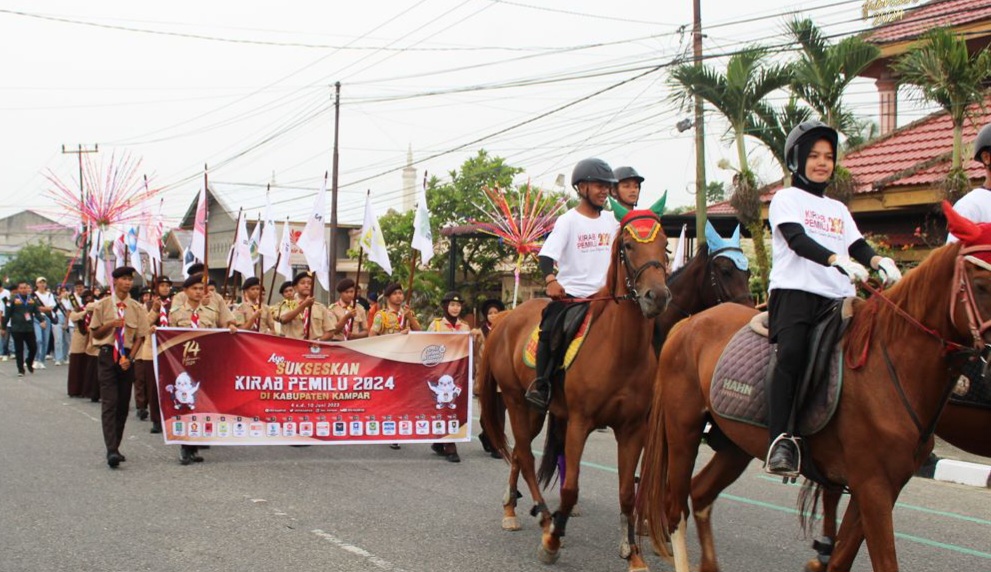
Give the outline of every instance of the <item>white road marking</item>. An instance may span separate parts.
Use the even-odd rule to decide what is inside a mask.
[[[403,569],[395,565],[388,561],[376,556],[361,548],[348,543],[340,539],[333,535],[318,529],[310,531],[315,535],[331,543],[345,551],[360,557],[377,567],[386,570],[398,572],[403,572]]]

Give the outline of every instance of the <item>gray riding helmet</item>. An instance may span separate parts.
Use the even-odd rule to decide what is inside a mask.
[[[585,181],[596,181],[614,185],[618,183],[611,167],[603,160],[596,158],[589,158],[581,160],[577,163],[573,170],[571,181],[572,187],[577,189],[578,183]]]
[[[991,147],[991,124],[986,125],[979,131],[977,136],[974,141],[974,160],[980,162],[982,161],[980,155],[983,150]]]
[[[637,184],[642,184],[645,179],[641,176],[638,173],[633,167],[627,166],[616,167],[613,172],[616,180],[619,181],[630,179],[636,180]]]
[[[831,143],[835,152],[838,148],[838,135],[837,131],[828,125],[818,120],[809,120],[801,123],[792,129],[787,136],[784,151],[788,170],[795,174],[799,169],[797,149],[799,142],[811,138],[825,138]]]

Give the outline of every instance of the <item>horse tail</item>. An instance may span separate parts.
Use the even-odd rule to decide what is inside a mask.
[[[663,407],[660,400],[660,385],[655,386],[655,398],[647,422],[647,436],[641,463],[640,479],[635,501],[635,514],[641,535],[649,535],[657,553],[669,561],[673,559],[673,552],[670,546],[670,526],[667,516],[668,468],[667,441]]]
[[[552,414],[548,414],[548,422],[542,459],[537,473],[538,481],[544,488],[549,486],[558,472],[563,473],[563,468],[559,461],[559,457],[563,455],[565,450],[565,439],[567,427],[567,420],[558,418]],[[558,477],[563,478],[563,474]]]
[[[798,498],[798,504],[800,525],[806,537],[811,537],[814,533],[813,528],[817,520],[822,496],[822,486],[810,480],[805,480]]]
[[[476,373],[478,383],[481,408],[480,421],[484,433],[488,438],[493,449],[500,452],[505,460],[509,461],[511,457],[506,440],[504,415],[499,406],[498,383],[492,372],[489,356],[496,343],[488,343],[483,350]]]

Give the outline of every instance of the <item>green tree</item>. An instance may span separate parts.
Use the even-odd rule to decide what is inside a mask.
[[[754,110],[762,105],[767,95],[790,84],[792,76],[788,67],[767,62],[768,51],[765,47],[753,46],[731,56],[728,61],[725,73],[708,66],[697,66],[693,64],[683,64],[673,69],[668,80],[673,90],[672,98],[683,108],[689,108],[696,94],[717,109],[729,122],[739,160],[739,170],[734,179],[734,192],[731,201],[741,221],[748,229],[753,239],[761,285],[766,286],[769,269],[769,264],[764,237],[764,229],[758,185],[749,165],[744,137],[756,122]]]
[[[797,96],[793,93],[786,104],[780,109],[775,109],[763,102],[756,106],[749,133],[762,142],[778,163],[784,176],[787,180],[790,174],[784,154],[784,149],[788,133],[797,125],[810,119],[814,112],[811,108],[801,104]]]
[[[797,18],[787,23],[788,30],[800,47],[800,58],[791,65],[792,79],[791,90],[819,114],[821,120],[841,133],[848,134],[858,127],[856,116],[843,103],[843,94],[848,85],[863,71],[880,56],[880,49],[857,36],[849,36],[836,43],[830,43],[819,28],[808,18]]]
[[[706,185],[705,189],[706,197],[706,203],[710,205],[721,202],[725,200],[726,192],[724,184],[719,181],[709,181]]]
[[[55,251],[49,243],[39,242],[23,246],[14,257],[0,268],[0,273],[10,282],[25,281],[33,285],[36,277],[45,276],[53,287],[61,281],[67,272],[69,260],[65,255]]]
[[[986,81],[991,75],[991,53],[985,48],[974,54],[969,53],[966,38],[957,36],[947,29],[938,28],[926,33],[919,42],[894,63],[894,70],[899,76],[900,83],[916,86],[918,98],[925,102],[937,104],[949,114],[953,125],[953,144],[951,169],[945,182],[945,189],[949,198],[954,199],[966,191],[969,181],[962,167],[963,135],[963,125],[972,112],[971,106],[977,105],[982,108],[986,92]]]

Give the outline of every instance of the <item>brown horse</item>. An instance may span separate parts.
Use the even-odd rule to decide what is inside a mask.
[[[960,404],[949,401],[936,426],[936,435],[953,445],[969,453],[991,458],[991,441],[986,437],[991,429],[991,410],[967,404]],[[837,509],[842,495],[839,490],[825,488],[822,492],[823,521],[822,538],[817,542],[819,555],[806,564],[806,572],[824,572],[828,562],[833,562],[835,569],[846,570],[851,567],[864,537],[842,539],[842,550],[832,551],[832,547],[837,539]],[[836,542],[837,549],[841,542]]]
[[[933,441],[926,428],[935,422],[946,396],[946,372],[959,372],[964,353],[976,351],[962,344],[984,344],[991,338],[981,317],[991,315],[991,272],[964,256],[991,250],[991,246],[961,248],[959,242],[937,250],[886,294],[890,305],[877,296],[855,308],[855,316],[844,342],[847,355],[864,355],[864,363],[855,368],[845,367],[842,395],[834,417],[822,431],[806,440],[811,461],[828,481],[851,489],[853,511],[848,511],[841,526],[841,538],[855,537],[859,528],[866,539],[875,572],[898,571],[891,512],[900,491],[931,450]],[[643,462],[638,511],[659,551],[665,552],[670,537],[677,572],[688,572],[686,537],[689,495],[702,548],[701,572],[718,572],[710,518],[715,497],[740,476],[753,457],[764,458],[768,441],[767,430],[713,415],[708,392],[716,364],[729,339],[755,315],[754,310],[726,303],[687,319],[674,328],[661,352]],[[707,412],[730,443],[720,449],[695,478],[691,477]],[[829,570],[839,570],[831,561]],[[962,350],[950,355],[948,349]]]
[[[671,295],[666,285],[667,238],[660,225],[659,213],[636,209],[622,218],[620,231],[614,242],[607,284],[590,302],[591,326],[562,386],[555,385],[549,411],[550,425],[548,437],[553,452],[544,456],[540,475],[535,475],[531,441],[541,430],[545,414],[530,407],[523,397],[536,372],[524,364],[521,358],[531,332],[538,326],[548,299],[529,300],[499,319],[488,337],[480,368],[483,429],[496,449],[512,463],[509,484],[504,500],[503,528],[514,530],[519,528],[515,513],[518,477],[521,471],[536,505],[531,514],[540,515],[543,534],[539,555],[546,564],[557,561],[565,526],[577,499],[580,462],[587,437],[596,427],[612,426],[619,446],[620,505],[623,519],[621,552],[632,570],[646,570],[635,541],[631,517],[634,499],[634,472],[642,449],[647,400],[657,359],[651,349],[652,319],[666,308]],[[559,510],[552,514],[546,506],[537,478],[547,484],[552,477],[561,444],[565,458]],[[511,455],[496,410],[496,383],[501,389],[516,442]]]

